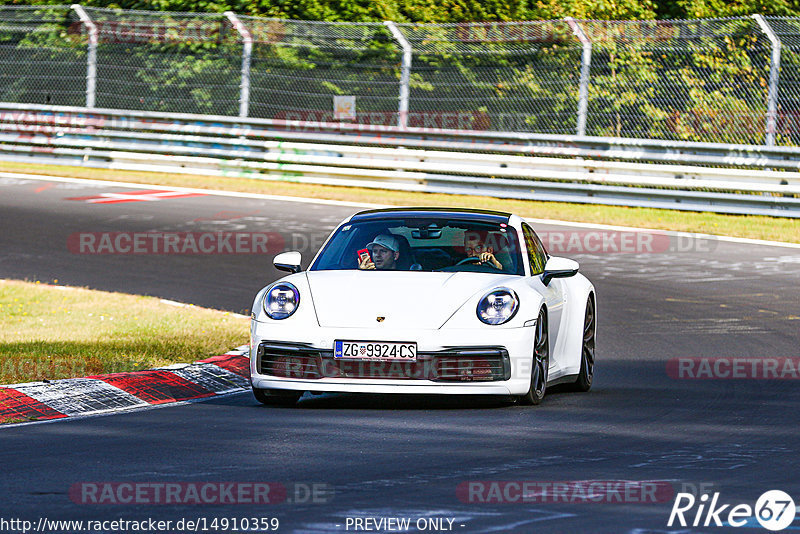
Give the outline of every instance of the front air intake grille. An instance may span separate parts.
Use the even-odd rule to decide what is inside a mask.
[[[321,357],[321,351],[302,345],[261,343],[258,348],[257,369],[260,374],[289,378],[304,379],[321,379],[320,365]]]
[[[436,352],[418,352],[417,362],[393,361],[375,361],[351,359],[335,359],[325,356],[321,361],[321,368],[323,377],[371,379],[408,379],[455,382],[501,381],[510,379],[510,363],[508,353],[504,348],[470,348],[468,349],[452,349]]]
[[[510,379],[510,363],[508,353],[504,348],[470,348],[468,349],[453,349],[443,352],[431,353],[434,371],[431,380],[440,381],[472,382],[477,381],[501,381]]]
[[[417,362],[344,359],[333,359],[333,351],[315,349],[306,345],[264,342],[258,347],[257,369],[260,374],[299,379],[341,378],[364,379],[406,379],[451,382],[501,381],[510,379],[510,362],[508,352],[503,348],[463,348],[432,352],[418,352]]]
[[[427,379],[426,365],[422,362],[388,361],[375,361],[348,359],[336,359],[330,358],[322,361],[323,375],[327,377],[344,378],[375,379]]]

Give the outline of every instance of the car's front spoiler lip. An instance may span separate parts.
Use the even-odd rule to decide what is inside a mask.
[[[512,394],[505,382],[467,382],[461,383],[406,379],[402,380],[380,379],[381,380],[325,378],[309,380],[277,377],[261,375],[253,375],[252,380],[253,387],[261,389],[281,389],[305,391],[360,393],[432,394],[465,394],[508,395]]]

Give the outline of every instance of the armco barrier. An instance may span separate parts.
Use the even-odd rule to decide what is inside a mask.
[[[800,218],[800,148],[760,146],[435,129],[278,120],[0,103],[0,159],[104,168],[245,177],[322,184],[553,201],[560,201]]]

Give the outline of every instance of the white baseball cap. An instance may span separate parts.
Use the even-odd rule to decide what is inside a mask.
[[[394,236],[387,234],[380,234],[375,237],[373,241],[369,243],[366,247],[371,252],[373,247],[376,245],[379,245],[395,252],[399,252],[399,244],[398,240]]]

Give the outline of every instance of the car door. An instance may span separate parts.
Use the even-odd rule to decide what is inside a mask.
[[[522,226],[531,272],[527,282],[535,290],[543,295],[548,310],[548,328],[550,343],[550,355],[549,376],[553,376],[560,368],[555,352],[557,347],[561,320],[564,308],[564,288],[562,279],[552,279],[548,285],[543,284],[540,276],[543,271],[548,258],[548,254],[540,240],[532,228],[524,222]]]

